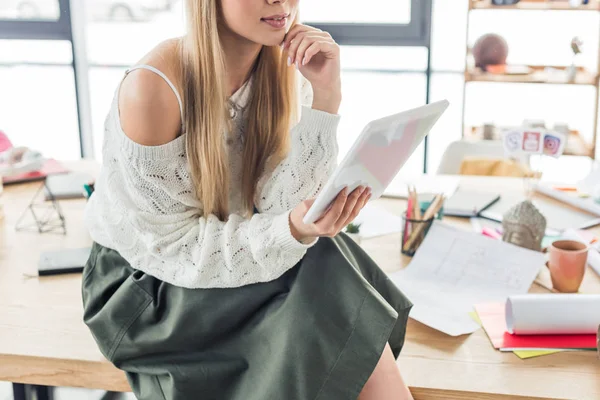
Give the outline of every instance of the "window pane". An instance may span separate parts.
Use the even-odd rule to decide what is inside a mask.
[[[384,0],[372,1],[367,3],[363,0],[303,0],[301,3],[301,16],[304,21],[328,23],[378,23],[409,24],[411,21],[411,0]]]
[[[425,88],[426,80],[423,73],[389,73],[351,72],[343,71],[343,99],[340,111],[342,117],[338,131],[338,141],[340,149],[339,161],[341,161],[361,132],[363,128],[369,121],[422,105],[425,101]],[[398,174],[405,176],[416,176],[423,172],[423,146],[421,145],[415,151],[413,155]]]
[[[341,55],[342,68],[347,70],[350,69],[354,70],[357,69],[375,71],[389,71],[393,72],[406,71],[417,71],[421,72],[427,69],[427,52],[426,48],[420,47],[397,47],[375,46],[342,46]]]
[[[87,27],[88,57],[92,64],[113,65],[129,65],[134,63],[163,40],[183,34],[185,30],[184,12],[183,8],[184,0],[91,0],[85,3],[88,23]]]
[[[428,162],[427,169],[428,173],[435,173],[437,170],[443,155],[448,145],[454,141],[461,140],[462,136],[461,130],[462,124],[462,106],[464,78],[463,74],[447,73],[433,73],[431,83],[431,102],[447,99],[450,103],[449,107],[432,129],[428,136]]]
[[[102,68],[100,67],[90,68],[90,87],[94,149],[94,156],[96,160],[102,160],[102,144],[104,136],[104,124],[119,82],[124,76],[125,69],[121,68],[111,67]]]
[[[57,0],[0,0],[0,19],[38,20],[59,20],[60,8]]]
[[[433,4],[432,27],[432,66],[433,70],[451,71],[464,72],[466,53],[467,15],[468,2],[462,1],[434,0]]]
[[[26,146],[39,151],[46,157],[67,160],[78,159],[80,155],[80,144],[73,71],[71,67],[65,66],[10,66],[0,68],[0,86],[2,94],[0,98],[0,128],[8,135],[15,146]]]
[[[59,64],[63,65],[72,63],[72,56],[71,43],[67,41],[17,40],[0,40],[0,63],[42,63]]]

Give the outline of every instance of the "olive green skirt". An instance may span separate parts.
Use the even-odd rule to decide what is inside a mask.
[[[274,281],[227,289],[186,289],[168,284],[131,267],[116,251],[94,244],[90,258],[83,272],[82,290],[85,320],[103,354],[117,367],[125,371],[136,397],[140,399],[265,400],[297,400],[312,399],[335,400],[356,399],[373,371],[387,342],[397,358],[404,343],[406,325],[411,304],[364,251],[345,235],[341,234],[334,238],[321,238],[298,264]]]

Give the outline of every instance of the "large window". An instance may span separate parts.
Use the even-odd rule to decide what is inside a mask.
[[[89,88],[91,99],[91,110],[94,156],[100,160],[101,147],[104,131],[104,122],[117,86],[127,67],[133,65],[160,42],[183,34],[185,29],[184,8],[184,0],[87,0],[93,7],[89,6],[84,24],[85,28],[87,60],[89,71]]]
[[[427,72],[429,60],[431,0],[382,0],[366,3],[360,0],[330,0],[325,2],[318,0],[303,0],[301,13],[303,21],[316,26],[331,33],[338,43],[342,44],[342,74],[344,95],[340,112],[343,116],[339,131],[340,159],[346,154],[366,123],[370,120],[424,104],[428,98],[428,83]],[[401,175],[411,176],[424,172],[427,145],[422,144],[403,168]]]
[[[72,159],[80,155],[100,157],[104,121],[118,83],[127,67],[135,63],[160,42],[185,33],[184,0],[0,0],[0,37],[13,40],[0,41],[0,80],[12,95],[1,98],[0,107],[11,110],[0,118],[0,128],[5,130],[21,144],[36,147],[51,157]],[[344,116],[339,137],[342,157],[360,132],[360,128],[371,119],[423,104],[426,100],[428,53],[430,0],[380,0],[368,3],[361,0],[301,0],[301,16],[303,21],[329,31],[342,46],[344,97],[341,112]],[[424,155],[422,149],[417,151],[405,169],[415,172],[423,171]],[[27,100],[20,88],[37,93],[36,100]],[[30,118],[33,112],[41,118]],[[45,39],[57,39],[51,43]]]
[[[0,129],[6,131],[15,144],[28,146],[43,150],[48,156],[64,159],[75,159],[81,155],[79,118],[73,65],[69,3],[65,0],[0,0]]]

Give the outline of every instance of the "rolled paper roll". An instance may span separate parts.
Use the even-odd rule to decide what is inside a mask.
[[[525,294],[527,295],[510,296],[506,303],[506,323],[508,332],[519,335],[562,334],[596,334],[600,323],[600,295],[592,294]]]

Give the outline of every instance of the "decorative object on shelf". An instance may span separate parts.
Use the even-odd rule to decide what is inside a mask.
[[[472,52],[475,62],[475,66],[486,72],[488,66],[493,65],[502,65],[506,64],[508,53],[508,45],[506,41],[501,35],[490,33],[482,36],[476,41],[473,47]]]
[[[566,136],[559,132],[549,131],[544,129],[528,128],[507,129],[503,134],[503,143],[506,156],[510,158],[520,158],[524,157],[528,159],[530,155],[549,156],[555,158],[559,157],[563,154],[566,143]],[[538,170],[532,170],[523,177],[524,189],[528,199],[532,198],[534,194],[542,174],[541,162]]]
[[[573,53],[573,57],[571,65],[566,69],[567,75],[567,82],[574,82],[576,78],[577,72],[577,67],[575,62],[577,55],[582,53],[583,42],[580,38],[576,36],[571,41],[571,49]]]
[[[345,231],[348,236],[358,244],[360,245],[361,243],[360,228],[361,224],[360,224],[351,223],[346,226],[346,230]]]
[[[546,229],[546,219],[536,207],[528,199],[517,204],[508,210],[503,216],[502,222],[503,230],[502,240],[518,246],[536,251],[542,251],[541,245]]]
[[[493,140],[495,139],[496,129],[495,125],[490,123],[488,123],[483,125],[483,139],[486,140]]]
[[[503,141],[505,152],[508,156],[513,156],[525,154],[538,154],[545,155],[557,158],[563,154],[567,139],[565,135],[557,131],[549,131],[542,128],[525,127],[521,128],[510,129],[503,132]]]

